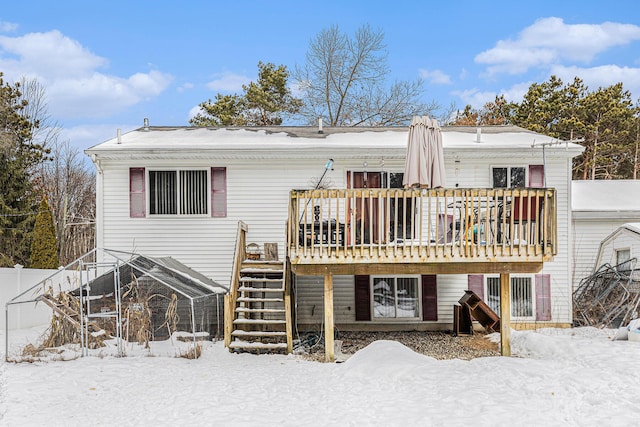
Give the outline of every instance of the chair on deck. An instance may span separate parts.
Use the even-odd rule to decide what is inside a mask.
[[[514,243],[518,244],[523,243],[534,243],[533,239],[540,238],[539,232],[536,236],[536,231],[539,231],[538,224],[541,218],[542,200],[536,197],[522,196],[514,196],[511,205],[511,215],[513,219],[514,227]]]
[[[453,215],[449,214],[438,214],[437,227],[437,244],[447,244],[453,242],[453,230],[452,232],[453,224]]]

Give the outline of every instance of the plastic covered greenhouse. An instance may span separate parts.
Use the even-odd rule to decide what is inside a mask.
[[[151,257],[139,254],[97,248],[6,303],[6,360],[23,361],[50,359],[65,359],[92,354],[121,356],[139,354],[199,357],[201,340],[217,340],[223,337],[224,296],[228,289],[170,257]],[[26,318],[41,325],[26,330],[20,327]]]

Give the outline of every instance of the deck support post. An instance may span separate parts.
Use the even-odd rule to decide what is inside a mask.
[[[502,356],[511,356],[510,339],[510,334],[511,324],[510,320],[511,306],[511,298],[510,273],[500,273],[500,320],[501,352]]]
[[[325,341],[325,362],[334,362],[335,357],[334,350],[334,320],[333,297],[333,277],[332,273],[327,271],[324,276],[324,305]]]

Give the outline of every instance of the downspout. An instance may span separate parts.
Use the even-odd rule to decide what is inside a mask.
[[[104,191],[103,183],[104,179],[100,159],[97,158],[96,154],[91,154],[91,158],[96,168],[96,219],[96,240],[95,247],[100,249],[104,247],[104,203],[103,199]],[[96,262],[103,262],[104,255],[101,250],[97,255]]]

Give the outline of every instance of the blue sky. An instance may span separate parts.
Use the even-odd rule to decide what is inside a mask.
[[[445,107],[453,103],[460,109],[467,104],[479,107],[499,94],[518,102],[531,83],[545,81],[554,73],[567,82],[580,75],[591,90],[621,81],[636,101],[640,96],[640,9],[636,0],[599,2],[591,1],[426,1],[259,1],[226,2],[204,1],[37,1],[7,2],[0,9],[0,69],[8,83],[24,77],[37,78],[46,90],[50,116],[63,127],[63,137],[81,150],[115,136],[117,127],[127,131],[141,126],[146,116],[152,125],[186,125],[196,106],[220,93],[240,93],[242,84],[256,79],[258,61],[285,65],[290,69],[303,64],[310,40],[322,30],[334,24],[350,35],[363,23],[384,31],[392,80],[425,79],[425,102],[435,100]]]

